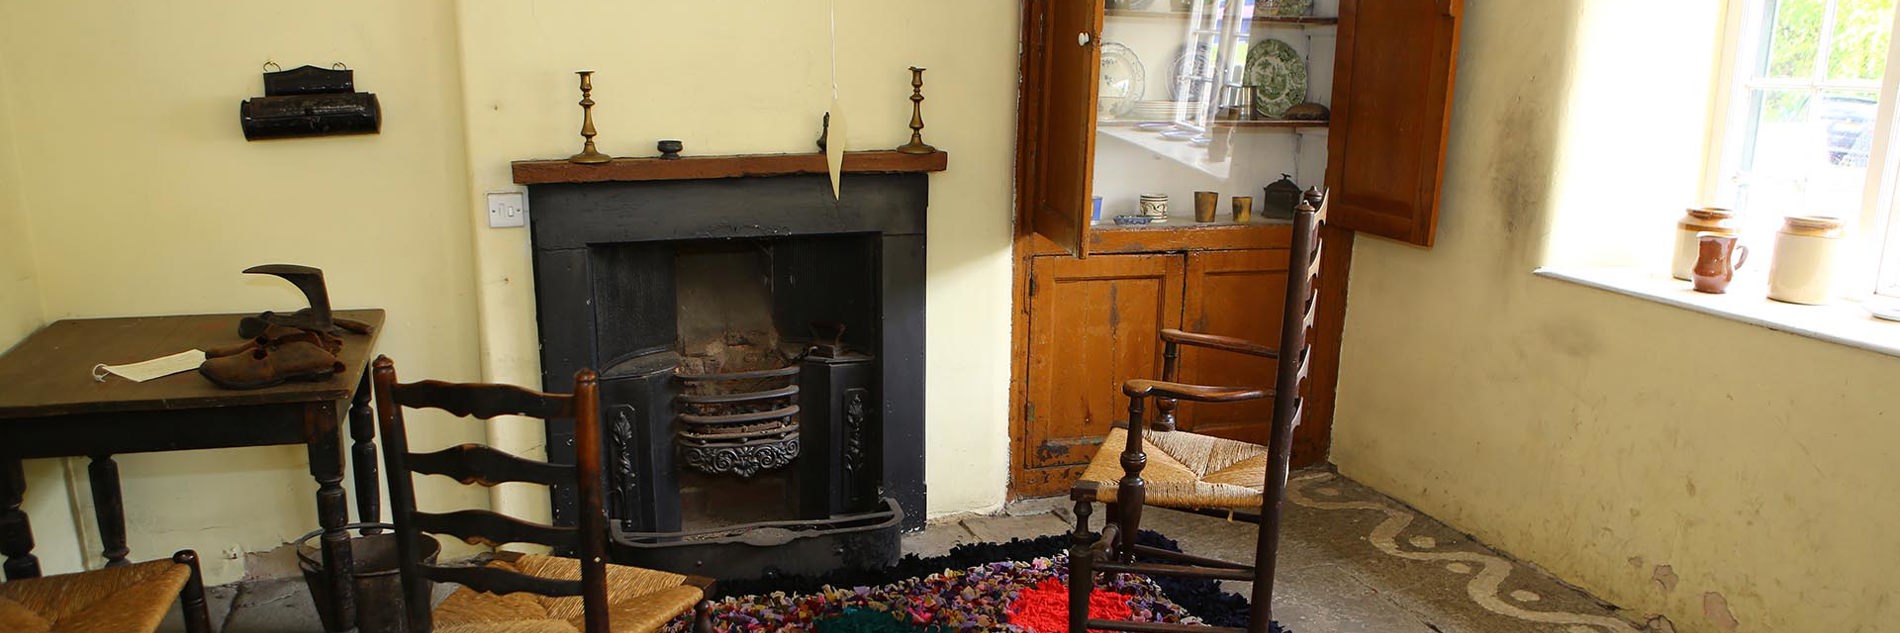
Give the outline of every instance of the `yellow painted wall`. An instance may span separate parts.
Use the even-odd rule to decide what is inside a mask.
[[[325,268],[335,305],[389,308],[381,350],[397,359],[405,375],[478,379],[474,281],[453,11],[447,3],[358,0],[307,5],[229,0],[181,3],[0,1],[0,71],[17,164],[18,208],[30,230],[38,299],[46,318],[296,308],[303,297],[283,281],[238,273],[257,262],[297,262]],[[133,557],[159,557],[186,546],[201,550],[210,582],[228,582],[243,574],[240,552],[271,549],[315,527],[313,489],[302,448],[278,447],[121,457]],[[269,59],[286,67],[342,61],[354,67],[359,88],[379,94],[386,116],[382,135],[250,143],[241,136],[236,116],[239,100],[261,94],[260,66]],[[55,462],[32,462],[29,503],[49,573],[77,568],[71,523],[58,518],[63,491]],[[428,446],[481,438],[481,428],[424,420],[415,442]],[[431,503],[486,503],[484,494],[449,485],[424,484]]]
[[[827,2],[714,1],[638,3],[579,0],[340,1],[321,7],[214,0],[184,4],[0,1],[0,149],[0,340],[9,344],[45,318],[294,308],[302,296],[281,281],[238,274],[247,265],[281,260],[323,267],[337,306],[381,306],[391,311],[382,346],[408,378],[483,379],[536,385],[539,379],[527,232],[485,227],[482,193],[513,188],[506,165],[512,159],[566,156],[578,146],[575,68],[596,69],[602,150],[621,155],[648,155],[658,137],[681,138],[690,154],[809,151],[831,94]],[[832,138],[852,149],[892,148],[908,139],[909,65],[927,66],[926,138],[952,154],[951,170],[932,176],[928,273],[928,473],[932,514],[997,507],[1006,481],[1010,237],[1018,3],[838,0],[839,64],[848,129]],[[233,581],[243,574],[242,552],[271,549],[315,526],[304,452],[287,447],[120,457],[134,557],[157,556],[185,546],[202,551],[211,583]],[[239,100],[260,94],[259,68],[268,59],[284,65],[348,63],[361,89],[378,93],[385,112],[381,135],[246,143],[234,119]],[[29,509],[48,572],[70,571],[99,556],[90,518],[75,530],[72,516],[90,516],[82,461],[75,487],[59,461],[29,461]],[[411,442],[419,448],[484,438],[484,428],[425,417]],[[542,445],[534,424],[500,422],[491,437],[506,447],[534,454]],[[421,491],[426,505],[484,504],[484,492],[430,481]],[[545,516],[543,497],[509,488],[494,501],[505,512]]]
[[[576,69],[593,69],[600,149],[614,155],[653,155],[658,138],[683,139],[688,154],[809,152],[831,97],[827,1],[701,0],[690,2],[463,0],[459,5],[472,216],[481,214],[484,192],[511,190],[510,159],[566,157],[579,149]],[[846,129],[842,141],[849,150],[891,148],[908,140],[910,65],[926,67],[925,140],[951,153],[950,170],[931,176],[927,276],[927,474],[931,514],[996,507],[1002,503],[1007,475],[1007,398],[1012,180],[1019,3],[1007,1],[837,0],[838,72]],[[482,229],[475,232],[485,371],[497,380],[530,383],[540,380],[527,231]],[[504,445],[530,452],[541,450],[539,432],[516,425],[496,435]],[[545,511],[537,498],[500,500],[512,512]]]
[[[1900,523],[1900,510],[1887,500],[1900,468],[1893,385],[1900,380],[1899,359],[1530,275],[1544,261],[1588,261],[1608,249],[1665,248],[1674,217],[1695,200],[1700,134],[1721,2],[1468,0],[1437,246],[1428,250],[1370,238],[1356,242],[1332,456],[1341,471],[1636,613],[1663,613],[1682,631],[1722,631],[1705,612],[1705,601],[1725,603],[1744,631],[1883,630],[1900,616],[1889,596],[1900,588],[1885,527]],[[1651,579],[1657,565],[1670,565],[1681,580],[1671,591]]]

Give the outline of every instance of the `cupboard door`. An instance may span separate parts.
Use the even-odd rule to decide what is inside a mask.
[[[1183,330],[1235,337],[1277,348],[1287,277],[1288,252],[1284,249],[1192,252],[1188,255],[1185,284]],[[1176,417],[1180,429],[1263,445],[1269,438],[1272,403],[1271,399],[1221,404],[1180,402]],[[1193,384],[1272,389],[1276,373],[1274,360],[1190,346],[1182,346],[1179,380]]]
[[[1103,3],[1099,0],[1029,0],[1028,19],[1035,22],[1025,29],[1039,35],[1024,52],[1028,57],[1023,85],[1025,122],[1034,120],[1034,128],[1023,130],[1024,151],[1031,164],[1026,182],[1032,229],[1080,258],[1086,256],[1091,212],[1090,194],[1094,154]]]
[[[1429,247],[1434,240],[1463,0],[1341,0],[1328,153],[1329,221],[1337,226]]]
[[[1161,346],[1158,330],[1180,325],[1184,265],[1183,256],[1171,254],[1104,255],[1084,260],[1062,257],[1032,258],[1025,408],[1016,450],[1013,489],[1019,497],[1062,493],[1070,486],[1096,452],[1113,422],[1126,418],[1127,400],[1120,389],[1125,380],[1160,376]]]

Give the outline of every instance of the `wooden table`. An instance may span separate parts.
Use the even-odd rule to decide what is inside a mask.
[[[0,357],[0,548],[7,580],[40,576],[27,515],[21,509],[26,486],[22,459],[90,456],[89,476],[107,566],[125,565],[128,554],[121,490],[113,454],[295,444],[307,445],[310,472],[318,484],[316,499],[323,561],[333,585],[330,622],[353,628],[355,611],[344,477],[339,415],[347,407],[360,521],[380,520],[376,448],[367,367],[377,336],[346,333],[341,356],[347,370],[322,382],[294,382],[258,390],[224,390],[191,371],[138,384],[114,375],[99,383],[90,375],[93,365],[136,362],[191,349],[207,349],[243,342],[235,334],[240,314],[61,320],[43,327]],[[335,315],[364,321],[380,332],[383,310],[340,310]]]

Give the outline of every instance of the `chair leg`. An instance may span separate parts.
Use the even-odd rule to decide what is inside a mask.
[[[181,609],[186,629],[190,633],[212,633],[205,595],[201,570],[197,554],[192,550],[182,550],[174,554],[172,561],[188,566],[189,576],[185,585],[180,594]]]
[[[711,611],[713,604],[710,600],[702,600],[694,607],[694,619],[692,627],[693,633],[713,633],[714,630],[711,622]]]
[[[1093,590],[1093,557],[1092,546],[1095,540],[1087,529],[1093,503],[1086,499],[1077,499],[1074,507],[1075,521],[1071,541],[1069,563],[1069,577],[1068,628],[1070,633],[1086,633],[1089,616],[1089,600]]]

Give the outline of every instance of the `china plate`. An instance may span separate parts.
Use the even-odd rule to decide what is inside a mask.
[[[1098,116],[1125,116],[1131,112],[1145,91],[1145,72],[1139,58],[1125,45],[1115,42],[1104,41],[1101,46],[1100,81],[1098,108]]]
[[[1136,128],[1144,131],[1161,132],[1170,130],[1175,127],[1173,123],[1159,122],[1146,122],[1136,124]]]
[[[1250,43],[1245,68],[1245,83],[1253,87],[1255,109],[1259,115],[1270,118],[1281,118],[1288,108],[1306,101],[1307,73],[1305,62],[1291,44],[1276,39],[1267,39]]]
[[[1313,0],[1258,0],[1255,9],[1255,17],[1300,17],[1308,15],[1311,11],[1314,4]]]
[[[1176,131],[1164,132],[1160,135],[1165,139],[1175,141],[1185,141],[1189,140],[1195,136],[1195,132],[1184,130],[1178,130]]]
[[[1206,42],[1196,42],[1190,52],[1189,44],[1183,43],[1173,62],[1171,81],[1171,95],[1175,101],[1203,101],[1208,96],[1203,93],[1206,87],[1212,85],[1214,60],[1211,46]]]
[[[1880,319],[1891,321],[1900,321],[1900,303],[1885,301],[1876,301],[1870,300],[1862,304],[1869,312],[1873,316]]]

